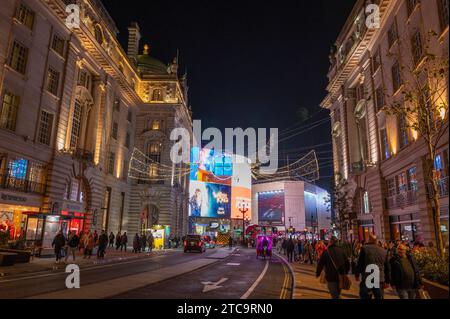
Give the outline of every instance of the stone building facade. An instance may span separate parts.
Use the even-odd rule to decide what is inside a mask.
[[[173,128],[182,127],[192,131],[191,116],[188,108],[186,78],[178,77],[178,59],[167,65],[149,56],[147,45],[144,53],[139,56],[140,30],[136,23],[130,24],[128,51],[123,50],[117,39],[118,30],[109,14],[99,0],[4,0],[0,13],[0,183],[0,224],[11,230],[11,236],[16,238],[24,231],[28,239],[44,239],[43,245],[48,246],[51,235],[58,230],[96,230],[138,232],[156,225],[170,227],[172,234],[181,234],[187,230],[187,201],[188,181],[182,173],[182,168],[172,165],[169,154],[172,143],[170,133]],[[67,24],[70,12],[66,12],[67,5],[76,4],[80,10],[79,27]],[[141,153],[146,164],[138,176],[131,174],[133,157]]]
[[[429,30],[434,30],[437,35],[430,43],[430,51],[439,56],[448,58],[448,35],[449,29],[448,0],[390,0],[362,1],[356,3],[330,54],[329,83],[327,87],[328,94],[320,105],[331,111],[334,164],[334,171],[347,180],[352,209],[357,218],[351,221],[349,236],[362,240],[367,239],[369,232],[375,232],[380,238],[427,242],[435,241],[435,230],[429,198],[429,185],[425,183],[424,173],[427,150],[424,139],[400,118],[383,110],[383,106],[401,101],[402,81],[407,81],[397,59],[401,57],[406,61],[416,60],[419,69]],[[439,179],[442,231],[445,240],[448,244],[448,148],[448,125],[447,132],[439,143],[435,166]],[[366,6],[373,3],[378,5],[380,14],[380,28],[371,28],[366,25]],[[448,90],[444,98],[448,107]],[[448,124],[448,108],[445,120]]]

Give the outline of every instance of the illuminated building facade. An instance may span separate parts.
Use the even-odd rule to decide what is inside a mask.
[[[0,19],[0,58],[3,62],[0,66],[0,223],[14,231],[13,238],[26,231],[27,239],[41,240],[45,231],[43,247],[48,247],[53,234],[59,230],[105,230],[109,232],[126,231],[131,234],[158,224],[170,229],[172,234],[186,232],[188,179],[167,171],[163,174],[157,167],[172,167],[169,155],[171,145],[170,132],[174,127],[182,127],[192,130],[190,113],[187,106],[187,93],[186,78],[178,78],[176,59],[168,66],[150,56],[146,45],[144,54],[139,54],[140,32],[137,23],[130,24],[128,51],[123,50],[116,37],[118,32],[114,22],[99,0],[72,0],[4,0],[2,4]],[[128,178],[129,163],[136,149],[149,156],[155,164],[154,172],[143,172],[143,177],[150,175],[154,178]],[[80,25],[71,28],[67,25],[66,6],[75,3],[80,7]]]
[[[416,69],[420,67],[429,30],[434,30],[437,35],[435,40],[430,42],[430,51],[439,56],[448,57],[448,0],[415,1],[411,0],[381,0],[377,1],[357,1],[330,54],[328,94],[320,105],[331,111],[334,169],[336,175],[341,174],[348,182],[348,189],[352,198],[351,206],[357,217],[351,223],[349,235],[356,239],[367,240],[369,232],[374,232],[381,238],[388,240],[397,239],[427,243],[436,240],[431,208],[428,199],[430,186],[425,183],[424,173],[427,148],[423,138],[407,124],[405,119],[393,114],[387,114],[382,107],[401,102],[402,84],[413,79],[406,78],[402,65],[412,60]],[[448,131],[440,141],[434,165],[439,179],[442,232],[448,244]],[[370,3],[378,4],[380,11],[380,28],[371,28],[366,25],[365,6]],[[448,107],[448,91],[443,97]]]
[[[314,235],[320,238],[324,239],[331,230],[331,213],[327,206],[326,199],[329,195],[327,191],[313,184],[301,181],[291,181],[283,181],[256,183],[252,185],[252,223],[260,226],[271,227],[277,227],[277,231],[287,232],[292,228],[297,233],[306,233]]]

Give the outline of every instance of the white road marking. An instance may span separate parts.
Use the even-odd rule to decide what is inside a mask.
[[[239,263],[228,263],[225,265],[232,266],[238,266],[241,264]]]
[[[203,286],[204,284],[203,293],[211,291],[222,287],[223,286],[218,286],[228,280],[228,278],[221,278],[220,280],[214,283],[215,282],[209,282],[211,281],[206,282],[202,282]]]
[[[267,259],[265,267],[257,279],[244,295],[242,295],[240,299],[247,299],[258,285],[261,282],[265,275],[268,269],[269,265],[269,261]]]

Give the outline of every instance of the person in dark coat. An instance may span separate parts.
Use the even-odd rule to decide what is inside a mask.
[[[286,244],[286,248],[288,260],[288,262],[292,263],[293,261],[293,255],[295,246],[293,241],[290,237]]]
[[[63,231],[59,231],[57,235],[54,238],[52,243],[52,247],[54,247],[55,254],[56,258],[56,263],[60,263],[62,256],[61,252],[63,248],[65,245],[66,240],[62,232]]]
[[[148,251],[151,252],[153,248],[154,238],[152,234],[153,233],[150,233],[147,239],[148,241],[148,247],[149,245]]]
[[[230,235],[228,242],[229,246],[229,249],[232,249],[233,245],[233,239]]]
[[[377,245],[377,237],[374,235],[370,235],[368,244],[362,247],[360,251],[358,260],[355,271],[355,278],[358,282],[362,274],[360,286],[360,299],[371,299],[371,293],[375,299],[384,299],[384,289],[387,288],[389,279],[386,275],[390,270],[390,265],[386,250]],[[379,283],[372,283],[378,285],[378,288],[367,288],[366,278],[374,271],[366,267],[373,265],[377,265],[379,272]]]
[[[418,267],[412,255],[408,253],[407,248],[404,244],[400,244],[397,248],[397,253],[390,259],[390,276],[389,281],[392,288],[396,290],[400,299],[416,299],[416,293],[417,289],[423,289],[423,284]]]
[[[136,233],[134,238],[133,241],[133,253],[138,253],[140,245],[140,239],[138,234]]]
[[[146,247],[147,243],[147,235],[146,237],[145,232],[141,237],[141,245],[140,245],[143,252],[145,252]]]
[[[98,240],[98,253],[97,257],[100,258],[104,258],[105,253],[108,243],[108,236],[104,230],[103,230]]]
[[[316,277],[319,277],[322,271],[325,270],[325,277],[330,294],[333,299],[339,299],[341,294],[341,288],[339,284],[339,276],[348,274],[350,268],[350,264],[349,259],[345,252],[342,248],[338,246],[338,239],[334,236],[330,239],[330,243],[327,249],[323,252],[321,257],[319,260],[316,271]]]
[[[116,250],[118,250],[120,248],[121,244],[121,238],[122,236],[120,231],[119,231],[116,236],[115,238],[115,242]]]
[[[68,259],[70,254],[72,254],[73,260],[74,261],[75,261],[76,253],[80,240],[78,236],[75,231],[72,231],[70,235],[68,237],[67,242],[68,250],[66,254],[65,261],[67,262]]]
[[[114,246],[115,236],[112,231],[109,236],[109,248],[113,248]]]
[[[127,233],[125,231],[124,233],[121,237],[121,245],[120,250],[122,251],[124,249],[126,253],[127,249],[127,245],[128,241]]]

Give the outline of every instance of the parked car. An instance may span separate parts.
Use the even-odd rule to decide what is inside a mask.
[[[188,252],[197,251],[201,253],[205,252],[206,248],[206,247],[205,243],[200,235],[187,235],[185,239],[183,244],[184,246],[184,253]]]

